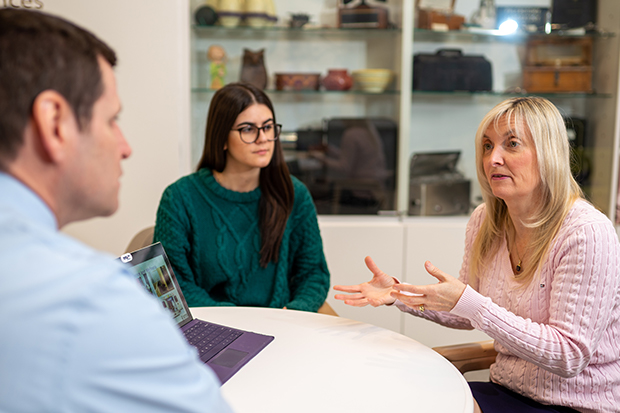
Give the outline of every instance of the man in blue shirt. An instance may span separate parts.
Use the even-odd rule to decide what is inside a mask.
[[[131,150],[116,121],[121,105],[117,94],[113,69],[116,59],[114,51],[90,33],[66,21],[43,13],[5,8],[0,10],[0,384],[0,412],[231,412],[219,391],[219,383],[213,372],[199,361],[194,349],[187,344],[166,310],[159,306],[112,257],[99,253],[61,233],[57,230],[70,222],[114,213],[117,209],[121,161],[130,155]]]

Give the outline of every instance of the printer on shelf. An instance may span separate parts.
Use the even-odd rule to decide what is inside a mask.
[[[450,152],[413,153],[410,164],[410,189],[408,215],[432,216],[447,215],[461,215],[469,213],[470,205],[470,190],[471,182],[455,169],[460,155],[460,151]]]

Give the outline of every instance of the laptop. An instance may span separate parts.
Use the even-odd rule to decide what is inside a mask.
[[[129,267],[136,277],[148,292],[158,298],[163,307],[169,310],[190,344],[197,348],[201,360],[211,367],[223,384],[272,341],[275,337],[232,328],[196,319],[192,315],[180,288],[162,244],[159,242],[133,252],[125,254],[118,258],[120,262]]]

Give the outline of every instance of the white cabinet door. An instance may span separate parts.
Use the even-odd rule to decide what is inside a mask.
[[[331,286],[339,284],[344,285],[358,284],[370,280],[372,275],[365,265],[364,260],[365,256],[371,256],[380,268],[388,274],[400,277],[403,272],[403,250],[404,228],[397,218],[385,217],[338,217],[320,216],[319,223],[326,257],[331,276]],[[404,316],[396,307],[382,307],[376,308],[369,306],[361,308],[348,306],[333,298],[336,293],[332,288],[328,295],[328,302],[340,316],[376,325],[402,334],[401,320]]]
[[[429,259],[436,267],[453,276],[458,277],[463,257],[466,225],[469,217],[463,217],[439,217],[435,218],[423,217],[405,219],[405,258],[404,281],[412,284],[423,285],[435,283],[435,279],[424,270],[424,262]],[[432,347],[477,341],[490,339],[487,335],[479,331],[459,330],[448,328],[414,316],[405,315],[403,333],[408,336],[428,346]]]

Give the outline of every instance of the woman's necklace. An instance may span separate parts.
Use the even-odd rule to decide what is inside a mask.
[[[515,272],[516,274],[520,274],[522,272],[523,268],[522,260],[516,240],[515,240],[513,244],[513,247],[516,254],[518,258],[518,262],[515,267]]]
[[[515,250],[517,254],[518,258],[518,262],[515,268],[517,274],[521,273],[522,269],[523,269],[522,264],[522,260],[518,250],[515,243]]]
[[[523,268],[523,263],[517,244],[516,239],[512,238],[510,243],[509,244],[509,250],[510,254],[514,249],[514,251],[517,255],[518,261],[515,267],[515,272],[516,274],[520,274],[522,272]]]

